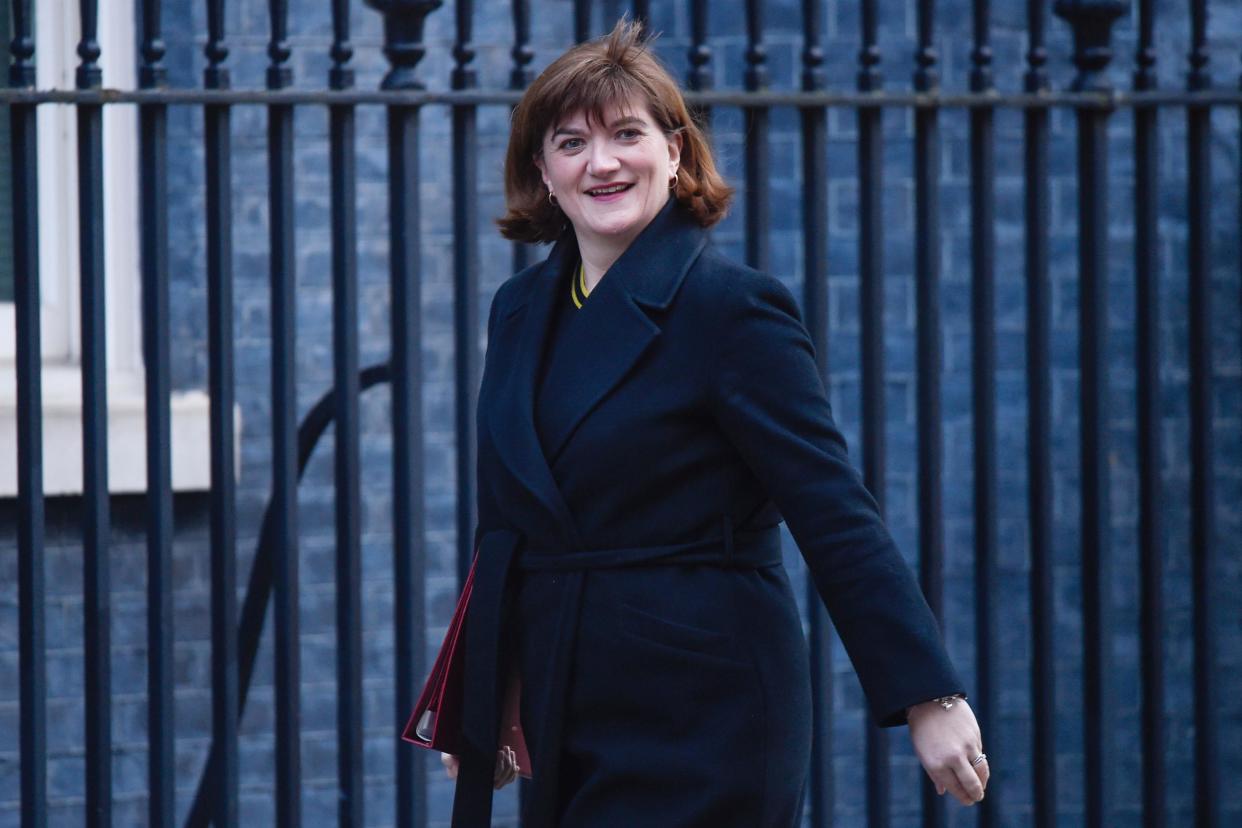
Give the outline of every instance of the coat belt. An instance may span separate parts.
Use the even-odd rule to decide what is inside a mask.
[[[711,565],[725,568],[758,569],[781,564],[780,530],[775,526],[748,533],[733,533],[726,518],[722,537],[678,544],[567,552],[529,549],[522,535],[506,529],[489,532],[481,537],[466,627],[465,686],[463,705],[464,734],[473,755],[463,756],[454,803],[452,828],[485,828],[490,825],[493,769],[497,750],[503,665],[501,635],[509,594],[510,574],[515,567],[523,571],[553,571],[566,573],[558,612],[545,721],[539,724],[538,754],[532,757],[534,773],[528,798],[526,828],[552,828],[556,818],[556,799],[566,696],[586,574],[593,570],[646,566]]]

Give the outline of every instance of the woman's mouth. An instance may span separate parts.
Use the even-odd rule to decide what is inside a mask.
[[[596,200],[605,201],[609,201],[619,197],[619,196],[633,187],[633,183],[618,183],[597,187],[591,188],[585,191],[587,195]]]

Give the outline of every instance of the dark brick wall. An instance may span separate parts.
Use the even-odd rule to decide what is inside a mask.
[[[1003,109],[996,114],[998,444],[1000,463],[1000,705],[986,747],[995,762],[991,796],[999,797],[1005,825],[1031,821],[1021,114]],[[1169,802],[1173,824],[1189,824],[1194,790],[1189,571],[1185,116],[1175,108],[1161,112],[1161,232]],[[1060,824],[1082,822],[1081,611],[1078,542],[1076,220],[1072,113],[1053,116],[1052,273]],[[1120,110],[1111,122],[1111,422],[1118,759],[1115,825],[1139,825],[1138,671],[1131,113]],[[1242,681],[1242,358],[1239,357],[1238,113],[1219,109],[1213,117],[1218,588],[1223,779],[1242,770],[1242,704],[1227,689]],[[423,113],[423,325],[429,649],[437,645],[454,598],[455,498],[449,119],[442,108]],[[968,118],[960,109],[942,113],[942,167],[944,378],[947,552],[946,640],[969,684],[973,682],[969,269],[970,269]],[[265,112],[241,106],[233,112],[237,391],[242,412],[238,585],[243,588],[270,482]],[[389,825],[394,817],[389,396],[382,386],[363,398],[364,720],[368,823]],[[907,112],[885,115],[885,183],[889,451],[888,518],[912,565],[916,559],[912,119]],[[333,523],[331,431],[324,437],[300,487],[305,822],[327,825],[335,818]],[[79,824],[83,816],[81,533],[75,499],[57,499],[48,505],[49,786],[55,824]],[[118,825],[141,824],[146,819],[144,502],[140,496],[115,498],[112,546],[114,790]],[[209,557],[203,495],[176,497],[176,688],[178,813],[185,813],[209,742]],[[299,108],[297,126],[298,409],[305,411],[332,384],[326,116],[321,108]],[[175,383],[182,388],[204,387],[206,356],[201,111],[173,108],[169,128]],[[858,443],[857,190],[855,116],[848,109],[830,112],[829,362],[835,411],[853,445]],[[364,365],[387,356],[386,150],[382,110],[363,107],[358,114],[360,330]],[[15,504],[0,501],[0,825],[18,825]],[[796,113],[772,113],[772,271],[800,290],[800,148]],[[242,821],[247,825],[271,824],[274,775],[271,640],[264,641],[242,730]],[[863,701],[843,651],[836,650],[835,751],[839,824],[860,824],[864,814]],[[488,227],[501,208],[501,158],[506,138],[506,111],[489,107],[480,113],[481,302],[510,272],[510,250]],[[321,89],[326,84],[330,40],[329,4],[296,2],[290,17],[295,85]],[[234,86],[263,85],[268,18],[264,2],[229,4],[227,29]],[[206,12],[202,3],[166,3],[165,28],[173,84],[200,84]],[[482,85],[505,85],[512,45],[508,3],[477,2],[475,41]],[[796,88],[800,57],[799,5],[791,0],[769,2],[766,39],[774,88]],[[996,83],[1003,91],[1019,90],[1025,52],[1025,3],[1015,0],[994,3],[993,22]],[[890,88],[908,88],[914,54],[915,2],[882,2],[881,47]],[[828,0],[825,35],[831,86],[852,89],[857,57],[858,3]],[[713,50],[717,87],[740,87],[746,38],[741,3],[712,4]],[[969,67],[969,2],[941,0],[939,38],[943,87],[964,88]],[[1242,51],[1242,10],[1213,4],[1211,68],[1218,83],[1233,88]],[[1158,73],[1164,86],[1184,84],[1188,27],[1183,3],[1161,3]],[[353,38],[359,87],[375,88],[385,69],[379,15],[355,3]],[[918,769],[901,731],[893,733],[894,826],[918,824]],[[429,17],[421,75],[432,88],[446,88],[451,67],[452,5]],[[538,69],[570,42],[571,2],[536,2],[534,44]],[[659,51],[678,74],[685,72],[688,3],[653,3]],[[728,177],[742,184],[743,135],[737,111],[718,110],[714,135]],[[1050,21],[1050,71],[1058,89],[1071,80],[1068,31],[1059,20]],[[1132,69],[1135,20],[1117,26],[1112,81],[1126,88]],[[721,246],[741,257],[742,205],[716,232]],[[452,790],[438,770],[431,776],[431,812],[442,823]],[[516,809],[512,788],[498,799],[498,821],[513,825]],[[1242,819],[1242,796],[1227,790],[1226,813]],[[790,570],[802,591],[802,568],[788,543]],[[595,29],[626,5],[606,2]],[[954,824],[970,824],[970,812],[951,807]]]

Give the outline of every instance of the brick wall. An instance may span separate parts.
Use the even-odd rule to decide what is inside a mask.
[[[986,745],[994,760],[994,795],[1007,825],[1029,824],[1031,806],[1021,114],[996,113],[1000,707]],[[1174,824],[1187,824],[1193,812],[1188,469],[1185,151],[1184,113],[1162,111],[1160,246],[1166,503],[1168,802]],[[1077,375],[1074,122],[1069,111],[1052,115],[1053,416],[1060,823],[1082,822],[1081,615],[1078,567]],[[1131,114],[1120,110],[1111,123],[1110,425],[1117,634],[1115,644],[1119,767],[1115,825],[1138,825],[1139,745]],[[942,112],[946,639],[969,684],[973,681],[969,270],[970,270],[968,117],[961,109]],[[1213,117],[1218,576],[1222,689],[1242,681],[1242,329],[1239,327],[1238,114],[1220,108]],[[243,588],[270,484],[265,113],[255,106],[234,109],[234,244],[238,395],[243,440],[239,493],[239,585]],[[891,109],[884,117],[888,519],[912,565],[916,559],[912,117]],[[368,824],[389,825],[393,819],[390,420],[386,388],[375,388],[362,399],[365,761]],[[300,488],[304,812],[307,825],[336,818],[332,430],[321,441]],[[423,209],[425,435],[429,650],[437,644],[455,596],[451,213]],[[81,550],[78,505],[73,498],[49,502],[46,557],[48,587],[49,789],[54,824],[79,824],[83,817]],[[141,497],[114,499],[113,577],[114,786],[118,825],[145,822],[145,541]],[[298,408],[304,412],[332,384],[327,115],[312,106],[296,114]],[[210,670],[207,502],[201,494],[176,497],[176,679],[178,814],[185,814],[208,746]],[[178,106],[169,112],[174,384],[204,388],[206,379],[202,111]],[[848,109],[829,112],[829,336],[833,407],[853,446],[859,442],[856,118]],[[386,144],[382,109],[358,110],[359,281],[362,364],[382,361],[388,354]],[[19,824],[15,503],[0,501],[0,826]],[[772,113],[772,271],[800,291],[800,148],[796,113]],[[270,629],[241,729],[243,824],[271,824],[274,760]],[[844,653],[837,647],[834,710],[838,824],[860,824],[864,815],[862,698]],[[489,107],[480,113],[481,292],[483,307],[510,270],[510,247],[489,230],[501,207],[501,159],[506,138],[506,111]],[[322,88],[329,63],[329,4],[292,3],[290,42],[295,86]],[[228,39],[234,87],[259,88],[267,60],[265,3],[229,4]],[[172,84],[198,86],[203,64],[204,3],[165,3],[165,28]],[[476,2],[475,44],[481,85],[507,84],[512,36],[507,2]],[[795,88],[800,69],[800,6],[791,0],[768,3],[768,54],[773,88]],[[1025,2],[1002,0],[993,9],[996,84],[1004,91],[1019,90],[1025,49]],[[914,50],[915,3],[883,2],[882,67],[891,88],[908,88]],[[713,66],[718,88],[740,88],[746,37],[741,3],[713,4]],[[833,88],[853,88],[857,45],[857,3],[829,0],[826,17],[827,72]],[[448,119],[437,107],[422,116],[423,205],[447,204],[451,196]],[[962,90],[969,70],[969,2],[944,0],[939,5],[942,86]],[[1211,70],[1221,86],[1234,86],[1242,51],[1242,10],[1215,4]],[[359,87],[374,88],[385,70],[379,15],[354,4],[355,65]],[[900,730],[893,736],[894,826],[917,825],[920,773]],[[1184,83],[1188,27],[1177,4],[1164,4],[1157,70],[1165,87]],[[685,72],[689,25],[687,3],[652,3],[659,51],[679,75]],[[429,17],[421,76],[432,88],[446,88],[454,19],[450,5]],[[571,40],[571,3],[535,3],[533,42],[541,68]],[[744,134],[737,111],[717,110],[716,145],[730,181],[741,185]],[[1223,779],[1242,770],[1242,702],[1221,693]],[[1057,89],[1071,79],[1068,31],[1058,19],[1050,22],[1050,70]],[[1116,29],[1113,81],[1129,86],[1136,21],[1125,19]],[[446,825],[452,789],[437,770],[431,776],[431,815]],[[740,258],[743,204],[716,232],[717,243]],[[498,798],[498,823],[515,823],[512,789]],[[1242,796],[1226,790],[1226,814],[1242,818]],[[799,595],[804,579],[792,544],[786,544]],[[595,30],[626,4],[605,2]],[[970,812],[951,807],[953,824],[969,824]]]

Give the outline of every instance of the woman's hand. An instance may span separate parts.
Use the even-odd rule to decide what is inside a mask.
[[[979,727],[972,710],[965,700],[958,698],[949,710],[943,709],[938,701],[928,701],[908,708],[908,719],[910,735],[916,755],[941,796],[948,790],[964,805],[971,805],[983,799],[990,773],[986,757],[976,765],[971,764],[983,754]]]
[[[520,768],[517,763],[514,751],[507,746],[502,746],[499,750],[494,775],[494,788],[498,790],[511,783],[517,778]],[[456,780],[460,767],[460,761],[457,756],[441,752],[441,759],[449,779]]]

